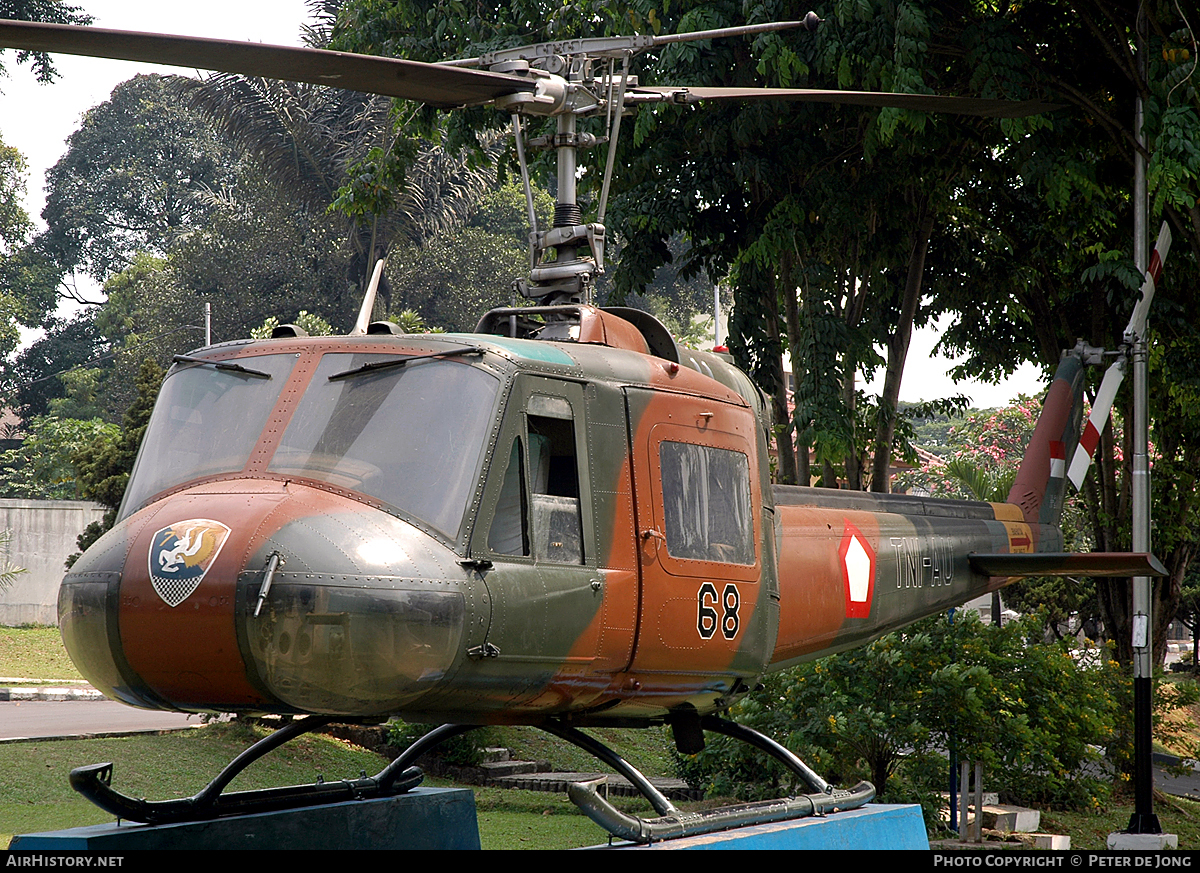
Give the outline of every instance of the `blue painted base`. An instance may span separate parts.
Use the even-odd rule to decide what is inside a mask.
[[[663,850],[704,849],[771,850],[929,850],[929,844],[920,805],[868,805],[856,810],[840,811],[824,817],[799,819],[665,841],[646,846],[624,843],[612,847]]]
[[[317,849],[481,849],[473,793],[468,789],[417,788],[404,795],[180,824],[150,825],[132,823],[108,824],[13,837],[10,850],[94,850],[105,851],[155,849],[189,850],[194,849]]]

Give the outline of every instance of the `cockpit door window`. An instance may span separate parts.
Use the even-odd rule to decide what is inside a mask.
[[[499,476],[499,487],[494,493],[494,510],[488,530],[487,549],[494,554],[527,557],[551,563],[582,565],[590,559],[585,532],[590,529],[590,508],[585,502],[581,482],[586,482],[586,459],[579,449],[584,443],[582,421],[583,399],[580,385],[529,378],[519,381],[514,390],[519,407],[507,455],[498,453],[493,476]]]

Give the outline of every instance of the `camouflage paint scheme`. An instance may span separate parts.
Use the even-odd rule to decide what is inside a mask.
[[[770,413],[749,379],[719,355],[676,349],[658,334],[588,307],[578,307],[580,325],[569,342],[488,335],[382,335],[242,341],[202,349],[167,375],[199,370],[227,379],[216,363],[266,368],[256,375],[231,373],[237,384],[269,385],[273,403],[227,420],[192,422],[217,447],[236,423],[256,427],[252,450],[232,468],[189,477],[147,495],[143,483],[161,476],[142,450],[118,524],[81,557],[62,583],[59,610],[64,643],[81,672],[107,695],[135,706],[190,711],[313,713],[468,723],[535,723],[556,717],[577,724],[641,725],[724,709],[764,673],[855,645],[1004,584],[972,569],[970,555],[1060,550],[1056,502],[1062,499],[1051,443],[1074,440],[1079,374],[1064,363],[1015,494],[1025,494],[1024,505],[950,501],[770,485],[767,446]],[[459,522],[440,527],[359,488],[343,476],[272,471],[273,457],[306,393],[334,380],[316,376],[323,356],[352,354],[375,361],[428,355],[426,377],[450,378],[474,367],[496,380],[494,408],[466,409],[450,384],[438,401],[448,412],[485,421],[482,451],[452,430],[434,435],[446,455],[469,459],[479,452]],[[663,452],[694,452],[744,466],[745,480],[712,497],[749,503],[742,556],[726,560],[723,545],[697,557],[667,542],[672,526],[700,530],[664,500]],[[549,497],[576,515],[580,542],[574,559],[547,559],[528,545],[533,467],[525,456],[552,438],[532,435],[537,428],[574,440],[578,497]],[[526,545],[497,550],[504,509],[509,460],[520,459],[521,523]],[[172,607],[156,587],[165,568],[182,568],[198,586]],[[397,369],[362,377],[379,383],[400,378]],[[146,441],[165,423],[161,398]],[[273,554],[282,560],[259,604]]]

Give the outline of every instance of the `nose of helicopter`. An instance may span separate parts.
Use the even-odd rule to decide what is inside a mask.
[[[102,690],[135,705],[186,710],[307,712],[373,716],[398,710],[438,686],[464,648],[464,628],[480,623],[479,607],[486,604],[451,550],[419,528],[346,495],[290,482],[239,480],[211,483],[170,495],[124,520],[83,555],[63,581],[59,607],[64,642],[82,672]]]

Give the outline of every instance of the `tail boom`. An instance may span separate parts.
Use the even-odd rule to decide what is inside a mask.
[[[907,624],[995,590],[1022,576],[1053,575],[1121,576],[1165,574],[1163,566],[1150,554],[1064,552],[1060,520],[1066,492],[1066,459],[1078,444],[1083,410],[1083,348],[1064,353],[1007,502],[987,503],[789,486],[774,486],[780,617],[776,643],[768,669],[775,670],[858,646]]]

